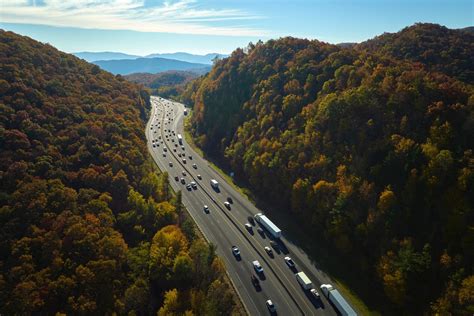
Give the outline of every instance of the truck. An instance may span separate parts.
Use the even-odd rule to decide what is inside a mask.
[[[254,215],[255,220],[260,224],[275,238],[280,238],[281,236],[281,230],[267,217],[261,213],[259,213]]]
[[[303,289],[308,290],[312,289],[313,285],[311,281],[308,277],[304,272],[300,272],[295,274],[297,280],[302,287]]]
[[[219,188],[219,184],[218,181],[214,180],[216,179],[211,179],[210,182],[211,186],[216,190],[220,189]]]
[[[177,138],[180,145],[182,145],[182,135],[181,134],[177,134]]]
[[[321,284],[320,288],[323,294],[333,305],[341,315],[346,316],[357,316],[357,314],[342,296],[337,289],[335,289],[329,284]]]

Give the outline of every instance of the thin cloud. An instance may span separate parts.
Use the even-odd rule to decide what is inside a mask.
[[[246,21],[257,20],[265,17],[234,9],[206,9],[199,5],[196,0],[189,0],[167,1],[154,6],[147,6],[144,0],[54,0],[7,0],[0,3],[0,21],[10,23],[37,24],[64,27],[72,27],[94,29],[117,30],[129,30],[145,32],[160,32],[186,34],[238,36],[257,36],[268,35],[267,31],[253,28],[242,24]],[[231,25],[231,21],[238,21],[239,24]],[[218,26],[219,22],[225,22],[225,25]]]

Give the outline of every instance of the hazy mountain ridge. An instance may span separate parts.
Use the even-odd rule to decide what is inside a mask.
[[[205,64],[193,63],[170,59],[156,57],[154,58],[140,58],[134,59],[112,60],[106,60],[94,61],[93,63],[101,67],[101,68],[114,74],[128,75],[134,73],[157,73],[171,70],[190,71],[202,74],[210,70],[210,66]]]
[[[217,62],[208,74],[190,83],[180,99],[194,107],[192,132],[199,146],[247,186],[264,202],[296,221],[298,229],[305,232],[309,249],[317,239],[330,246],[331,255],[351,267],[344,281],[383,314],[442,314],[469,315],[474,309],[474,251],[474,156],[474,88],[472,84],[472,57],[473,37],[465,30],[451,30],[434,24],[418,24],[393,34],[385,34],[363,43],[346,47],[288,37],[235,50],[229,58]],[[315,256],[328,250],[316,249]],[[385,300],[376,301],[385,292]]]
[[[204,55],[194,54],[184,52],[168,53],[157,53],[151,54],[144,56],[127,54],[119,52],[78,52],[72,54],[87,61],[92,62],[106,60],[119,60],[126,59],[149,58],[153,58],[158,57],[162,58],[178,60],[193,63],[197,63],[211,65],[216,57],[220,59],[228,57],[226,54],[210,53]]]
[[[83,59],[89,62],[92,62],[100,60],[112,60],[133,59],[142,57],[137,55],[133,55],[117,52],[77,52],[72,54],[76,56],[77,57]]]

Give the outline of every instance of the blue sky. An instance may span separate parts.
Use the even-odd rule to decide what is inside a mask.
[[[360,42],[385,32],[394,32],[417,22],[428,22],[441,24],[451,28],[474,26],[474,0],[272,0],[203,0],[42,0],[0,0],[0,27],[49,43],[65,52],[90,51],[117,51],[141,55],[181,51],[201,54],[210,52],[229,53],[237,47],[244,47],[250,42],[285,36],[303,37],[332,43],[347,42]]]

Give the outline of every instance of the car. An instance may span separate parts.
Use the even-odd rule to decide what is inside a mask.
[[[276,311],[276,307],[274,303],[269,299],[266,301],[266,305],[268,309],[271,313],[275,313]]]
[[[251,278],[252,284],[253,284],[255,288],[259,288],[260,286],[260,282],[258,278],[254,275],[252,274]]]
[[[198,173],[197,178],[200,180],[202,180],[202,176],[199,174]]]
[[[320,295],[317,291],[317,290],[313,288],[313,289],[310,290],[311,295],[316,299],[320,299]]]
[[[187,184],[186,187],[187,190],[190,191],[192,190],[191,184]]]
[[[271,248],[267,246],[265,246],[264,249],[267,253],[268,255],[273,256],[273,252]]]
[[[181,153],[178,153],[178,157],[181,157]]]
[[[170,140],[174,143],[176,141],[173,139]]]
[[[192,159],[192,155],[189,155],[188,157],[191,161]]]
[[[180,178],[182,179],[180,180],[182,184],[185,184],[185,179],[184,178]]]
[[[172,167],[173,167],[173,163],[171,162],[169,162],[169,166]]]
[[[190,183],[193,189],[197,189],[197,186],[196,182],[193,181]]]
[[[225,201],[224,204],[225,207],[230,210],[231,208],[231,206],[229,202]]]
[[[180,179],[178,178],[180,177],[176,176],[174,177],[175,181],[178,181]]]
[[[182,174],[184,176],[186,176],[186,173],[183,169]]]
[[[232,252],[235,257],[239,257],[240,255],[240,251],[238,247],[233,245],[231,248],[232,250]]]
[[[186,158],[183,158],[183,163],[186,163]]]
[[[208,214],[210,211],[208,206],[206,205],[204,205],[203,208],[204,212]]]
[[[233,204],[233,199],[231,197],[227,197],[227,201],[231,204]]]
[[[156,144],[153,144],[153,148],[156,148]]]
[[[166,152],[167,152],[167,148],[165,147],[163,147],[163,151]]]
[[[166,157],[166,153],[164,151],[163,153],[163,157]]]
[[[255,221],[253,216],[248,216],[247,219],[250,224],[254,226],[255,226]]]
[[[261,273],[263,273],[263,269],[258,260],[256,260],[252,262],[252,264],[256,272],[260,274]]]
[[[174,146],[175,144],[175,147],[178,147],[178,146],[175,142]],[[176,152],[176,148],[175,149]]]
[[[184,145],[183,147],[182,145],[181,148],[184,152],[185,148]]]
[[[176,148],[175,149],[174,147],[173,152],[176,152]]]
[[[252,231],[252,225],[248,223],[246,223],[244,224],[245,228],[249,231]]]
[[[191,166],[195,169],[197,169],[197,165],[195,163]]]
[[[277,242],[273,241],[270,241],[270,244],[272,248],[277,249],[279,247]]]
[[[291,257],[288,256],[284,258],[284,259],[286,263],[290,268],[294,268],[295,267],[295,263],[294,262],[291,258]]]

